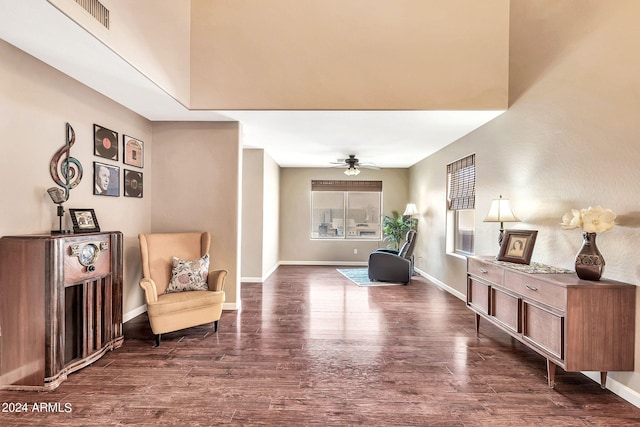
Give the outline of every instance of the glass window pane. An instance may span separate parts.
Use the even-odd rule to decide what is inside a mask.
[[[311,238],[344,238],[344,192],[314,191],[312,194],[312,210],[311,233]]]
[[[381,219],[382,191],[343,191],[327,191],[323,188],[317,191],[311,190],[311,227],[310,234],[312,239],[352,239],[379,240],[381,236]]]
[[[461,252],[467,254],[472,254],[474,250],[475,214],[475,210],[471,209],[466,210],[459,210],[455,211],[455,237],[454,250],[457,252]]]
[[[347,238],[380,239],[380,224],[381,218],[380,214],[381,198],[381,193],[377,192],[349,192],[347,195]]]

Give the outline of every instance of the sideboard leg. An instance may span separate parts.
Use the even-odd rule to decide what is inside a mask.
[[[475,316],[475,324],[476,334],[480,333],[479,332],[480,320],[480,315],[476,313]]]
[[[547,368],[548,384],[549,388],[554,388],[555,386],[555,372],[556,366],[553,362],[548,359],[547,360]]]
[[[607,371],[602,371],[604,372],[600,372],[600,380],[601,378],[600,385],[603,390],[604,389],[606,388]]]

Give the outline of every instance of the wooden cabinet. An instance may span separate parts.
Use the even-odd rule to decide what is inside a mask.
[[[478,332],[481,318],[487,319],[546,358],[549,386],[554,387],[555,366],[559,366],[567,371],[601,371],[601,386],[605,387],[607,371],[634,371],[635,311],[635,286],[610,280],[582,281],[573,273],[535,274],[512,269],[507,265],[493,263],[493,258],[469,257],[467,271],[467,306],[476,313],[476,328]]]
[[[0,239],[0,389],[53,390],[71,373],[94,362],[107,351],[121,346],[123,341],[122,324],[122,234],[117,232],[87,234],[8,236]]]

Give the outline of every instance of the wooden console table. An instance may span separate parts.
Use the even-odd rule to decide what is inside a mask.
[[[479,331],[480,317],[488,320],[547,359],[548,385],[553,389],[556,365],[570,372],[587,371],[599,371],[601,375],[601,387],[604,388],[608,371],[634,371],[634,358],[636,286],[610,280],[582,281],[573,273],[534,274],[515,270],[507,265],[494,263],[494,258],[484,257],[469,257],[467,265],[467,306],[476,313],[476,331]]]
[[[122,297],[123,275],[122,254],[123,240],[120,232],[81,234],[10,236],[0,238],[0,389],[37,390],[53,390],[71,373],[92,363],[105,353],[122,345]]]

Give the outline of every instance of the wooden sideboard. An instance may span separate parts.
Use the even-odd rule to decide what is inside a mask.
[[[481,317],[488,320],[547,359],[548,385],[553,389],[556,365],[570,372],[587,371],[599,371],[601,375],[601,387],[605,388],[607,371],[634,371],[634,358],[636,286],[610,280],[582,281],[573,273],[536,274],[519,271],[506,265],[494,263],[494,258],[484,257],[469,257],[467,264],[467,305],[476,315],[476,331],[478,332]]]
[[[105,353],[122,345],[123,240],[120,232],[79,234],[10,236],[0,238],[0,389],[37,390],[53,390],[71,373],[92,363]]]

